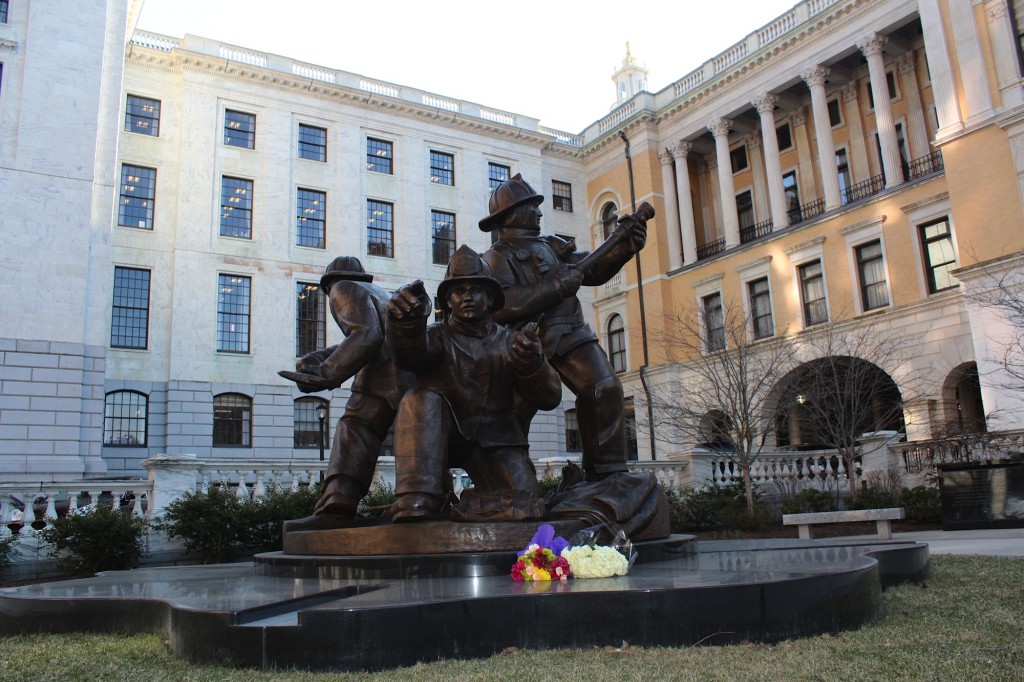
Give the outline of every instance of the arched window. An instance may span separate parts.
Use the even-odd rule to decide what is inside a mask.
[[[608,352],[611,365],[615,372],[622,372],[626,371],[626,352],[624,323],[622,317],[617,314],[613,314],[609,320],[607,328],[608,342]]]
[[[565,424],[565,444],[566,452],[582,452],[582,443],[576,408],[565,410],[564,414]]]
[[[603,227],[603,233],[605,240],[609,237],[616,226],[617,222],[617,206],[612,202],[608,202],[603,207],[601,211],[601,220]]]
[[[316,411],[318,406],[323,405],[327,408],[326,417],[323,426],[323,436],[325,447],[330,441],[330,420],[329,403],[325,399],[314,397],[304,397],[294,400],[294,415],[293,419],[294,431],[294,448],[317,448],[320,444],[321,425]]]
[[[213,396],[213,447],[251,447],[252,415],[252,399],[246,395],[235,393],[226,393]]]
[[[148,420],[148,396],[140,392],[129,390],[108,392],[105,397],[104,428],[103,445],[108,446],[119,446],[142,447],[147,446]]]

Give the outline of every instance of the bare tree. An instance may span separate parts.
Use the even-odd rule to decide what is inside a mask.
[[[682,380],[663,383],[650,389],[652,427],[659,440],[677,443],[703,444],[721,449],[740,469],[746,489],[747,509],[754,511],[754,497],[750,474],[751,466],[760,454],[777,421],[770,409],[770,390],[794,367],[796,350],[792,341],[783,337],[772,337],[771,320],[744,314],[742,305],[727,302],[723,307],[721,297],[709,298],[698,309],[667,315],[661,333],[654,339],[668,356],[670,369],[678,371]],[[755,339],[755,328],[766,338]]]
[[[986,377],[1002,388],[1013,391],[1024,390],[1024,280],[1024,274],[1017,268],[1007,269],[981,276],[969,289],[968,300],[977,307],[993,310],[1005,322],[996,329],[987,329],[997,354],[991,359],[998,364],[1003,373],[1002,377]]]
[[[812,358],[789,377],[780,402],[789,420],[797,420],[796,428],[802,445],[836,449],[848,473],[850,494],[856,493],[856,462],[868,447],[879,448],[886,442],[880,439],[865,440],[864,436],[872,431],[904,431],[904,405],[920,396],[920,377],[910,371],[911,339],[875,326],[855,326],[849,323],[827,323],[808,335],[807,355]],[[892,374],[900,377],[899,387],[893,379]]]

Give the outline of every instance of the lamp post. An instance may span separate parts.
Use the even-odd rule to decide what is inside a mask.
[[[319,420],[319,434],[318,438],[319,444],[319,456],[321,464],[319,479],[321,485],[324,481],[324,471],[322,466],[325,459],[325,438],[324,433],[326,416],[327,418],[328,408],[326,402],[319,402],[315,409],[317,417]]]

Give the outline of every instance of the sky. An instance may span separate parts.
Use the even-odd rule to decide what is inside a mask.
[[[544,126],[577,134],[608,112],[616,97],[610,76],[623,60],[627,40],[634,58],[649,70],[648,90],[656,93],[791,8],[797,0],[719,0],[715,3],[692,0],[547,0],[519,0],[516,4],[463,0],[290,0],[145,0],[137,28],[178,38],[192,34],[475,103],[539,119]]]

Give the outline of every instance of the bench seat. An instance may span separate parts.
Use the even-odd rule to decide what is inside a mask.
[[[783,515],[783,525],[790,526],[795,525],[799,526],[799,538],[804,539],[813,539],[813,525],[822,524],[852,522],[875,521],[879,538],[885,540],[891,539],[892,535],[890,521],[895,520],[901,520],[905,518],[905,508],[894,508],[870,509],[861,510],[805,513]]]

